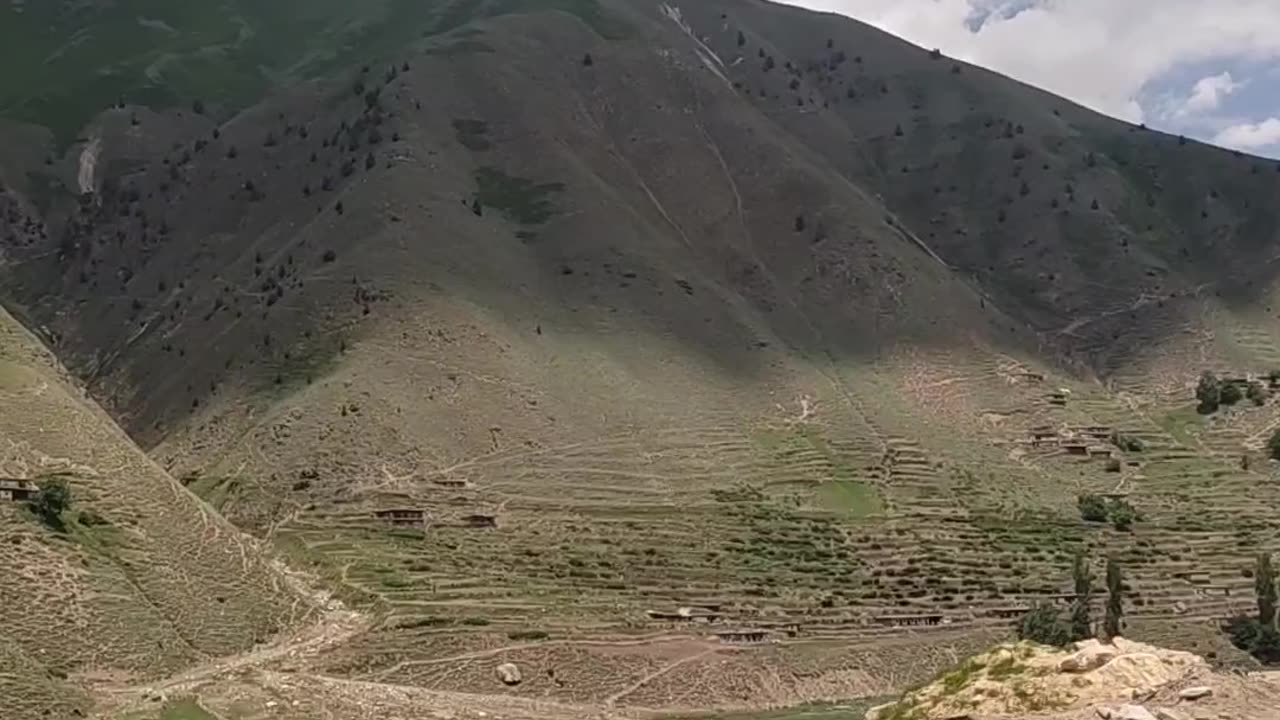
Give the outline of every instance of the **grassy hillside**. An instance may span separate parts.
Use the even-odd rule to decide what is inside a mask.
[[[271,46],[270,62],[243,48],[214,56],[254,78],[246,94],[202,115],[169,98],[85,115],[78,142],[51,164],[14,152],[0,204],[5,300],[159,465],[238,526],[270,541],[376,612],[378,626],[316,660],[326,676],[454,692],[493,691],[565,702],[668,709],[737,708],[888,694],[1002,633],[1025,606],[1064,595],[1075,550],[1121,557],[1130,577],[1132,633],[1217,653],[1216,621],[1248,598],[1251,557],[1276,545],[1276,498],[1257,491],[1272,475],[1262,445],[1280,418],[1268,397],[1200,416],[1191,393],[1200,371],[1263,375],[1280,366],[1271,259],[1275,165],[1109,120],[1036,90],[907,44],[854,22],[750,0],[714,0],[683,8],[630,1],[311,6],[321,28],[359,28],[371,44],[303,33]],[[1079,493],[1125,496],[1142,518],[1128,530],[1080,519]],[[755,628],[779,642],[743,649],[717,631]],[[508,660],[526,669],[526,681],[512,688],[495,681],[494,666]],[[290,69],[280,87],[260,83],[270,67]],[[704,627],[678,608],[700,608],[718,620]],[[176,97],[199,94],[163,78]],[[9,114],[55,127],[51,116]]]
[[[423,2],[376,0],[361,3],[288,1],[265,3],[225,0],[203,3],[174,3],[139,0],[118,2],[57,0],[37,3],[10,3],[0,9],[0,61],[24,71],[8,73],[0,85],[0,115],[51,128],[61,146],[69,143],[93,116],[118,103],[138,103],[156,107],[183,107],[226,117],[277,89],[379,58],[389,48],[398,48],[422,36],[447,33],[473,18],[520,11],[528,7],[556,7],[594,21],[598,12],[594,0],[430,0]]]
[[[4,477],[46,481],[56,478],[70,483],[72,503],[56,523],[40,519],[20,501],[0,500],[0,564],[5,578],[0,597],[16,618],[0,632],[5,650],[0,657],[0,675],[7,687],[0,697],[0,712],[7,718],[65,717],[84,711],[87,699],[67,682],[140,680],[167,675],[191,663],[246,649],[307,617],[310,605],[292,594],[262,558],[257,545],[181,489],[132,444],[113,422],[68,382],[59,366],[8,314],[0,316],[0,397],[6,410],[0,421],[0,468]]]

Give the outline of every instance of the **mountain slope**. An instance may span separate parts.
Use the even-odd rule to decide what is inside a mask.
[[[380,626],[324,657],[329,675],[459,692],[494,686],[494,666],[508,660],[531,671],[511,693],[648,708],[777,704],[888,692],[1000,633],[1030,603],[1063,596],[1074,551],[1121,556],[1131,576],[1134,633],[1227,656],[1213,624],[1247,596],[1251,555],[1276,546],[1276,499],[1256,491],[1269,475],[1261,447],[1278,418],[1271,403],[1196,416],[1190,390],[1201,369],[1264,374],[1280,362],[1271,303],[1274,165],[1108,120],[1039,91],[909,45],[855,22],[750,0],[673,5],[613,0],[602,3],[431,3],[432,22],[402,14],[404,44],[382,44],[366,65],[276,89],[228,119],[176,103],[108,109],[78,133],[85,139],[50,165],[17,141],[1,167],[5,304],[40,334],[148,454],[233,522],[276,543],[379,611]],[[1079,519],[1077,494],[1125,495],[1143,515],[1131,533]],[[678,608],[701,608],[729,629],[757,629],[784,642],[748,652],[724,643]]]
[[[10,686],[0,703],[5,718],[68,716],[72,707],[84,708],[84,698],[59,683],[68,680],[160,677],[201,659],[240,651],[307,617],[310,604],[294,594],[261,556],[258,545],[200,504],[141,453],[104,413],[70,385],[55,361],[6,314],[0,317],[0,393],[7,411],[0,420],[1,464],[5,478],[62,477],[72,486],[72,508],[64,514],[65,530],[46,529],[14,501],[0,503],[2,522],[3,603],[22,620],[5,624],[0,674]]]

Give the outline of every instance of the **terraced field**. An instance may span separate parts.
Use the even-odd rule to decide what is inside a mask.
[[[1228,433],[1223,427],[1267,425],[1273,407],[1239,407],[1208,419],[1187,413],[1188,397],[1132,405],[1122,396],[1004,358],[960,366],[920,358],[857,388],[861,398],[875,398],[896,387],[894,407],[875,407],[875,422],[828,423],[831,398],[810,397],[795,416],[750,427],[712,416],[706,424],[544,448],[503,450],[412,475],[341,504],[316,504],[276,528],[276,537],[386,616],[376,633],[334,655],[332,668],[376,680],[445,689],[482,685],[495,664],[509,660],[548,675],[535,689],[566,700],[609,698],[620,704],[669,706],[681,695],[651,676],[678,662],[681,678],[697,677],[704,698],[733,697],[719,674],[726,657],[753,656],[764,667],[784,668],[787,697],[799,697],[804,683],[793,675],[797,653],[865,674],[844,692],[869,692],[888,677],[850,658],[855,649],[930,645],[1002,636],[1036,602],[1069,602],[1071,559],[1077,549],[1121,560],[1128,576],[1129,623],[1142,636],[1231,657],[1216,627],[1222,618],[1250,609],[1253,582],[1247,572],[1257,548],[1280,550],[1276,500],[1256,492],[1267,463],[1259,456],[1254,471],[1240,469],[1243,431]],[[1140,510],[1142,520],[1129,532],[1081,521],[1074,511],[1075,498],[1084,492],[1124,496]],[[1111,442],[1114,432],[1141,442],[1142,451],[1123,451]],[[1049,388],[1070,390],[1065,406],[1045,401]],[[1175,434],[1161,426],[1169,415],[1186,419]],[[922,377],[924,368],[948,368],[941,378]],[[838,688],[838,670],[818,673]]]

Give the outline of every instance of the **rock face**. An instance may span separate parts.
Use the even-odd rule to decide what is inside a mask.
[[[522,681],[522,674],[518,666],[512,663],[504,663],[496,667],[495,672],[499,680],[506,685],[511,686],[519,685]]]
[[[1205,660],[1191,653],[1169,650],[1116,637],[1110,644],[1092,640],[1081,641],[1066,650],[1025,643],[1003,645],[966,661],[936,682],[906,695],[890,712],[880,707],[868,714],[868,719],[904,713],[922,720],[942,720],[961,715],[1031,718],[1041,716],[1046,708],[1091,713],[1107,720],[1158,720],[1145,705],[1164,690],[1172,698],[1176,688],[1196,682],[1212,673]]]

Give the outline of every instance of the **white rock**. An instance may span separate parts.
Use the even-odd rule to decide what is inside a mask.
[[[1079,644],[1080,649],[1072,655],[1062,660],[1057,668],[1062,672],[1079,673],[1092,671],[1108,663],[1118,655],[1117,649],[1094,641],[1092,642]]]
[[[872,707],[864,714],[864,720],[878,720],[883,713],[890,708],[894,707],[898,703],[892,702]]]
[[[266,702],[265,705],[268,708],[273,708],[277,706],[278,705],[277,701],[272,700]]]
[[[522,674],[519,668],[513,663],[503,663],[495,669],[496,674],[499,680],[505,684],[510,686],[519,685],[522,681]]]
[[[1120,706],[1112,712],[1111,720],[1157,720],[1154,715],[1141,705],[1133,705],[1129,704]]]
[[[1179,698],[1186,700],[1197,700],[1202,698],[1211,696],[1213,693],[1213,689],[1207,686],[1196,686],[1185,688],[1179,692]]]
[[[1158,720],[1188,720],[1187,716],[1181,712],[1171,708],[1157,708],[1155,711],[1155,715]]]

